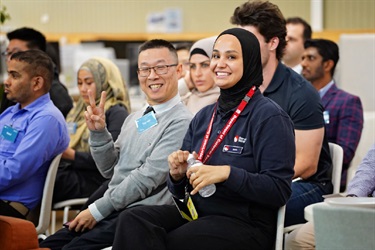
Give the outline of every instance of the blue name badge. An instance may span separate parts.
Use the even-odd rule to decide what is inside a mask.
[[[77,123],[73,122],[68,122],[67,125],[68,130],[69,134],[75,134],[77,129]]]
[[[1,136],[5,139],[12,142],[15,142],[16,138],[17,138],[18,132],[17,130],[9,126],[5,125],[3,128],[2,133],[1,131]]]
[[[242,153],[243,147],[230,145],[224,145],[223,150],[224,153],[241,154]]]
[[[140,118],[136,120],[136,124],[138,132],[141,133],[147,130],[152,127],[156,126],[158,123],[156,118],[154,112],[150,112]]]

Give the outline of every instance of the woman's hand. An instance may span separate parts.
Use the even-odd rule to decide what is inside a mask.
[[[69,160],[70,160],[74,161],[75,157],[75,150],[71,148],[67,148],[63,153],[62,155],[62,159]]]
[[[187,159],[189,155],[189,153],[190,152],[186,151],[179,150],[172,153],[168,156],[168,161],[169,165],[170,173],[171,176],[174,181],[178,181],[182,179],[185,175],[187,170]]]
[[[106,93],[104,90],[101,94],[101,98],[99,104],[99,106],[96,106],[95,99],[93,95],[92,91],[88,90],[88,93],[90,104],[85,112],[85,117],[87,125],[87,126],[90,130],[95,131],[103,130],[106,126],[105,122],[105,118],[104,107],[106,99]]]
[[[196,166],[189,169],[186,174],[190,179],[190,183],[194,189],[189,194],[193,195],[200,191],[199,190],[208,185],[216,183],[223,182],[228,179],[230,172],[230,166],[228,165],[215,166],[211,165],[203,165],[199,166]]]

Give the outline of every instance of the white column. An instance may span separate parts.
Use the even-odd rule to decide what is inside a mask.
[[[310,24],[312,28],[313,32],[319,32],[323,30],[323,1],[325,0],[310,0],[311,12],[310,14],[311,18]]]

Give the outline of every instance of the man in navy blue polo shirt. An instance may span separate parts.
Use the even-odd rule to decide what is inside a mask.
[[[232,23],[253,33],[258,39],[260,43],[263,71],[263,82],[260,88],[264,95],[275,101],[286,111],[293,121],[295,129],[296,151],[296,158],[294,168],[294,179],[299,180],[292,183],[292,195],[287,204],[285,226],[304,223],[304,207],[310,204],[322,201],[322,195],[332,193],[331,173],[332,169],[328,143],[324,131],[323,109],[318,92],[302,77],[280,62],[286,45],[286,26],[285,19],[277,6],[269,2],[254,1],[256,2],[247,2],[236,8],[231,19]]]

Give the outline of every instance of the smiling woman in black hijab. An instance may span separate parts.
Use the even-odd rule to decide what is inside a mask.
[[[250,35],[242,29],[237,28],[233,28],[222,32],[220,36],[227,34],[235,36],[239,41],[241,45],[242,50],[243,64],[243,75],[241,79],[232,87],[228,89],[221,89],[219,100],[219,107],[225,112],[233,108],[237,107],[250,88],[254,85],[258,87],[262,84],[263,80],[262,73],[261,57],[260,54],[259,43],[257,39],[254,39],[254,36]]]
[[[210,67],[216,83],[221,90],[218,102],[204,108],[195,115],[185,136],[182,148],[168,156],[170,174],[167,182],[170,192],[178,199],[186,198],[185,187],[188,192],[195,207],[198,217],[191,221],[182,218],[176,206],[141,206],[123,211],[119,217],[113,249],[190,249],[198,250],[209,249],[272,249],[275,241],[277,209],[286,203],[291,193],[291,181],[295,157],[295,149],[293,125],[289,117],[279,106],[269,99],[264,97],[257,88],[262,82],[262,69],[259,44],[255,36],[246,30],[235,28],[222,32],[215,42]],[[198,192],[202,187],[215,183],[216,191],[212,196],[202,197]],[[187,169],[187,160],[190,152],[204,164]]]

